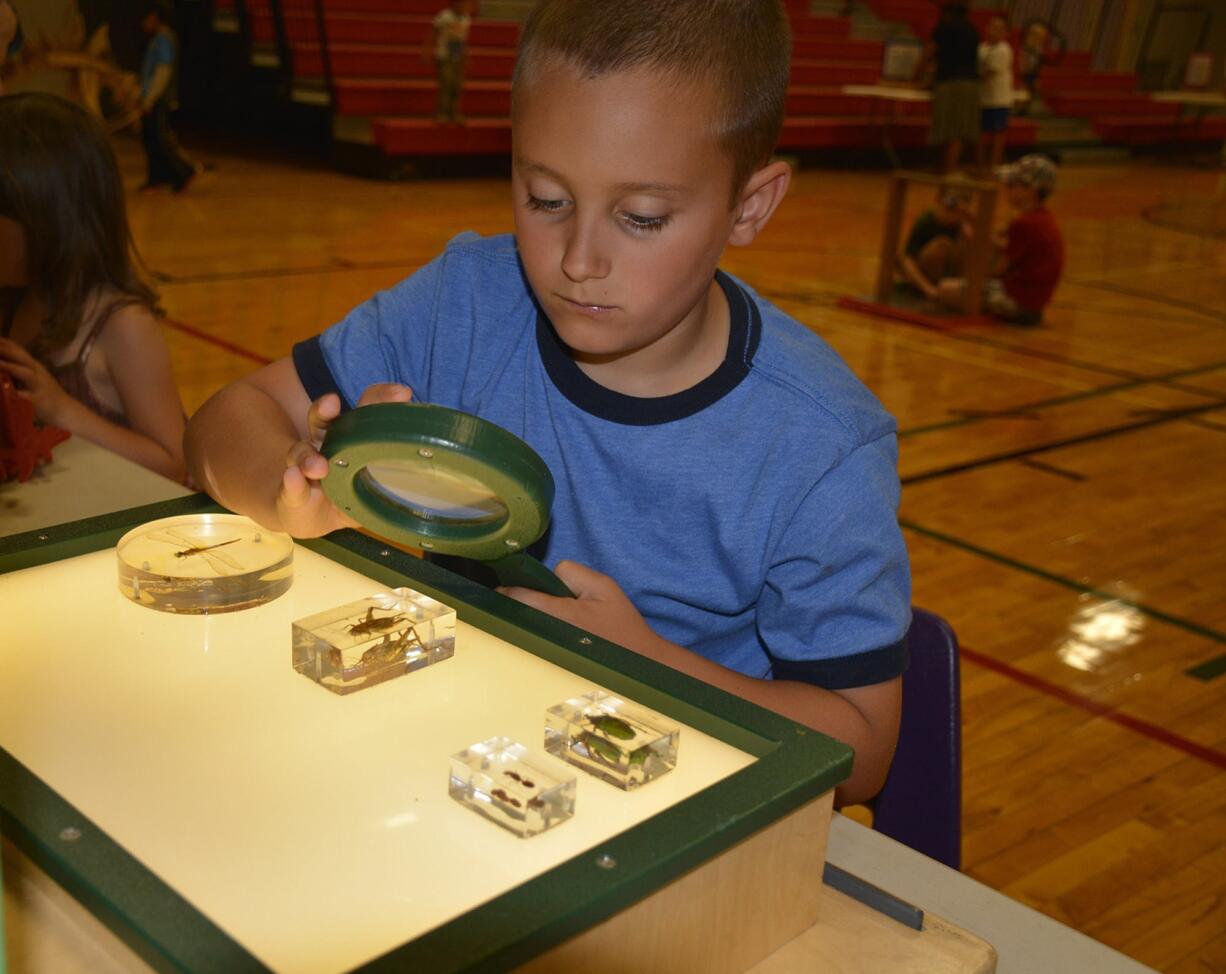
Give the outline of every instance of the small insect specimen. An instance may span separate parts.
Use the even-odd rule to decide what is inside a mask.
[[[593,758],[609,763],[616,766],[620,763],[620,753],[616,746],[596,735],[591,733],[583,733],[576,742],[582,744]]]
[[[414,646],[422,649],[422,644],[414,627],[411,623],[393,642],[393,633],[386,634],[381,642],[365,651],[360,658],[360,665],[369,665],[377,663],[393,663],[403,659],[407,656],[409,649]]]
[[[197,546],[174,552],[174,557],[179,558],[184,558],[205,553],[234,543],[242,539],[236,538],[206,546]]]
[[[360,617],[356,623],[347,627],[347,632],[354,637],[387,632],[407,616],[403,614],[379,618],[374,617],[375,607],[370,605],[364,617]]]
[[[491,796],[500,800],[516,808],[522,807],[522,803],[517,799],[510,795],[504,790],[500,788],[490,791]]]
[[[535,788],[535,783],[531,780],[521,775],[514,771],[505,771],[504,774],[528,788]]]
[[[227,575],[244,570],[242,565],[227,553],[217,550],[242,539],[235,538],[209,545],[198,545],[199,538],[194,538],[174,528],[166,528],[148,535],[150,540],[180,548],[172,554],[178,559],[198,556],[220,575]]]
[[[532,797],[527,802],[527,807],[534,809],[540,809],[545,807],[545,802],[539,797]]]
[[[621,740],[631,740],[638,736],[630,724],[619,718],[608,715],[586,716],[587,723],[593,728],[610,738]]]
[[[590,758],[597,762],[615,768],[620,768],[623,753],[613,744],[591,732],[582,734],[575,739],[575,744],[579,745],[586,749]],[[645,746],[630,752],[627,758],[628,764],[632,767],[644,765],[647,760],[651,747]]]

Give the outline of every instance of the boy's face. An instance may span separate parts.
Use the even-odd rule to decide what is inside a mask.
[[[580,361],[603,362],[646,350],[639,360],[661,369],[680,364],[711,324],[708,303],[715,269],[737,217],[730,204],[733,163],[704,122],[713,115],[713,95],[703,86],[670,87],[649,71],[634,69],[586,80],[570,66],[546,60],[525,84],[514,121],[513,195],[517,244],[528,280],[561,339]]]
[[[1005,187],[1006,200],[1012,208],[1019,210],[1028,210],[1033,209],[1040,205],[1040,201],[1038,190],[1030,186],[1015,182],[1008,182]]]
[[[1007,27],[1005,21],[1001,18],[997,17],[992,19],[989,23],[987,31],[987,39],[992,43],[998,43],[1006,38],[1007,32]]]

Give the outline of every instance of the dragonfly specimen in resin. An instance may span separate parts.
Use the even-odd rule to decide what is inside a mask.
[[[178,559],[194,557],[202,560],[219,575],[227,575],[244,570],[243,565],[228,553],[218,550],[243,539],[237,537],[205,545],[198,543],[204,539],[192,537],[174,528],[165,528],[147,535],[149,540],[174,546],[180,549],[172,553]]]

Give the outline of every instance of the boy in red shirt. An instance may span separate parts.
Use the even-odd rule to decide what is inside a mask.
[[[1063,237],[1054,217],[1044,203],[1055,187],[1057,167],[1046,155],[1030,154],[999,170],[1008,203],[1019,213],[996,240],[1005,264],[998,277],[988,282],[985,303],[987,311],[993,316],[1017,325],[1033,326],[1041,323],[1043,311],[1051,300],[1063,270],[1065,253]]]

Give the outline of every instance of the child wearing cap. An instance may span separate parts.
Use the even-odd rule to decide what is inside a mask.
[[[1044,203],[1055,187],[1057,168],[1052,160],[1040,154],[1031,154],[1000,170],[1007,202],[1018,213],[996,241],[1004,261],[999,277],[989,282],[985,300],[988,313],[1015,324],[1036,325],[1041,322],[1044,309],[1050,302],[1063,271],[1065,252],[1063,237],[1054,216]]]
[[[913,286],[930,299],[938,300],[940,281],[960,275],[965,242],[970,238],[969,210],[972,194],[970,190],[948,180],[938,191],[935,205],[920,214],[910,228],[902,253],[898,256],[898,269],[903,280]]]

